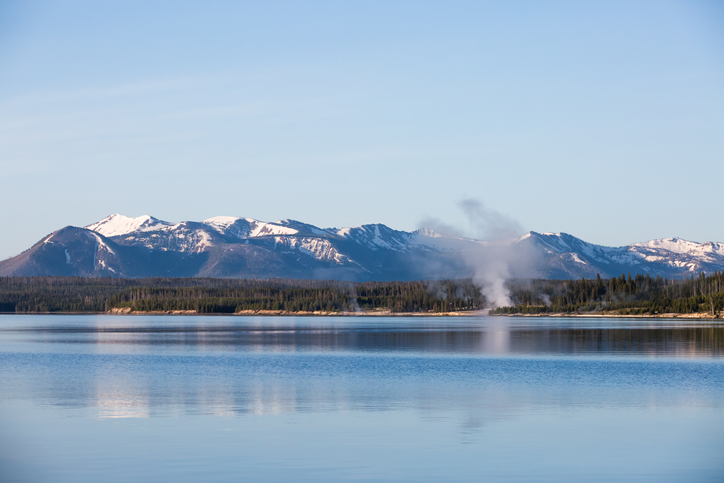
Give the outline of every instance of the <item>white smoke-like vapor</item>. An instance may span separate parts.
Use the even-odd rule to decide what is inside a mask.
[[[468,198],[459,202],[458,206],[462,209],[475,233],[476,238],[488,241],[499,241],[518,237],[522,234],[523,230],[519,223],[508,216],[492,210],[487,209],[481,201],[472,198]]]
[[[497,260],[484,265],[481,270],[477,267],[474,278],[482,287],[482,292],[488,303],[495,307],[509,306],[513,305],[510,296],[509,289],[505,286],[505,282],[510,276],[508,264],[503,261]]]
[[[469,198],[461,201],[459,206],[465,214],[471,226],[475,231],[475,238],[487,241],[488,245],[484,249],[484,253],[475,254],[467,260],[474,270],[474,280],[482,285],[482,294],[486,297],[487,303],[495,307],[508,306],[512,305],[509,289],[504,284],[510,276],[512,256],[510,246],[505,242],[520,236],[523,230],[516,221],[505,215],[487,208],[478,200]]]
[[[526,271],[527,257],[520,250],[514,251],[509,243],[522,234],[523,230],[519,223],[504,214],[489,209],[479,200],[467,198],[457,204],[465,215],[469,225],[468,229],[460,229],[431,218],[425,219],[422,223],[426,227],[450,236],[465,236],[483,241],[479,246],[466,250],[463,254],[465,263],[472,269],[474,281],[479,284],[489,306],[493,307],[512,306],[510,292],[505,283],[514,273],[519,276]]]

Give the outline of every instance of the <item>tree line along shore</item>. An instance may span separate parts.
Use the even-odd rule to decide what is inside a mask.
[[[247,280],[239,279],[175,278],[123,279],[115,278],[42,277],[0,277],[0,313],[140,313],[259,314],[266,315],[288,313],[315,314],[356,313],[451,313],[479,310],[485,305],[479,288],[470,279],[433,281],[351,283],[347,282],[286,279]]]
[[[324,315],[347,314],[412,314],[429,315],[474,313],[486,307],[486,301],[480,287],[471,279],[432,281],[365,282],[361,283],[311,280],[275,279],[150,278],[144,279],[61,277],[0,277],[0,313],[154,313],[271,315],[294,314]],[[580,315],[657,316],[672,314],[706,317],[719,317],[724,307],[724,272],[681,280],[673,280],[643,275],[574,280],[510,280],[506,283],[513,305],[491,309],[490,315]]]
[[[622,316],[646,316],[679,315],[700,316],[718,318],[724,308],[724,273],[716,272],[710,275],[700,274],[689,279],[675,280],[638,274],[633,277],[629,274],[607,279],[603,278],[574,280],[512,280],[507,283],[511,298],[516,305],[491,309],[491,315],[561,315],[592,314]]]

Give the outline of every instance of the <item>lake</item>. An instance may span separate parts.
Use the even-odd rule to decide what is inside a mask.
[[[378,481],[724,482],[724,324],[717,322],[647,319],[483,317],[293,317],[4,315],[0,317],[0,480],[25,482]]]

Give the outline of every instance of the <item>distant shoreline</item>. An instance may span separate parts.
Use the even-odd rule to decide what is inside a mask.
[[[378,311],[354,312],[297,311],[299,312],[276,310],[247,310],[231,313],[200,313],[194,310],[143,311],[132,311],[128,309],[115,308],[109,311],[101,312],[0,312],[0,316],[7,315],[102,315],[125,316],[164,315],[209,316],[299,316],[305,317],[310,316],[316,316],[327,317],[331,316],[354,317],[468,317],[487,316],[488,310],[445,312],[436,313],[428,312],[400,312]]]
[[[447,312],[434,313],[430,312],[406,312],[372,311],[350,312],[300,311],[296,312],[277,310],[248,310],[232,313],[200,313],[194,310],[144,311],[132,311],[126,308],[116,308],[106,312],[62,312],[0,313],[0,316],[5,315],[102,315],[125,316],[161,315],[188,316],[244,316],[321,317],[476,317],[504,317],[549,318],[620,318],[664,319],[713,320],[723,320],[719,315],[715,317],[707,313],[697,313],[685,314],[669,313],[650,315],[630,315],[591,313],[556,313],[534,314],[489,314],[489,309],[469,311]]]
[[[238,316],[334,316],[353,317],[357,316],[364,317],[398,317],[402,316],[409,317],[466,317],[483,316],[487,315],[488,310],[448,312],[394,312],[382,310],[378,311],[369,311],[351,312],[347,311],[339,312],[317,311],[294,311],[272,310],[244,310],[232,313],[199,313],[194,310],[147,311],[133,311],[123,308],[114,308],[107,312],[101,313],[107,315],[215,315]]]
[[[722,318],[719,316],[713,316],[708,313],[691,313],[687,314],[673,313],[637,315],[631,314],[625,315],[619,314],[605,313],[552,313],[530,314],[522,314],[492,314],[489,316],[498,317],[547,317],[570,318],[642,318],[646,319],[655,318],[678,319],[704,319],[717,320]]]

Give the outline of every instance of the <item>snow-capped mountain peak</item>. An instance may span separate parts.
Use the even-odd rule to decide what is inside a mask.
[[[484,241],[444,235],[424,228],[411,232],[395,230],[383,224],[370,224],[346,228],[323,228],[290,219],[267,222],[242,217],[218,216],[199,222],[170,223],[145,215],[134,218],[115,214],[84,228],[66,227],[51,234],[22,254],[0,263],[0,276],[26,275],[141,276],[267,277],[322,278],[349,280],[400,280],[446,278],[473,275],[479,261],[491,256],[505,260],[512,277],[559,278],[608,277],[630,272],[679,278],[698,273],[724,270],[724,243],[698,243],[677,238],[666,238],[619,247],[607,247],[589,243],[566,233],[529,233],[512,240]]]
[[[202,223],[206,224],[223,229],[227,228],[238,221],[243,219],[239,217],[227,216],[216,216],[202,221]]]
[[[94,231],[108,237],[119,236],[138,231],[144,231],[157,229],[162,227],[171,226],[172,224],[155,218],[148,215],[143,215],[135,218],[129,217],[119,214],[113,214],[103,219],[84,228]]]
[[[656,250],[664,250],[672,253],[692,255],[699,255],[699,256],[711,254],[724,255],[724,244],[711,242],[703,243],[699,243],[681,239],[680,237],[657,239],[646,242],[638,243],[631,245],[634,247],[638,247]]]
[[[355,227],[329,230],[335,232],[337,236],[352,240],[373,250],[384,249],[396,251],[406,251],[414,241],[415,235],[411,233],[395,230],[390,228],[383,224],[368,224]]]

